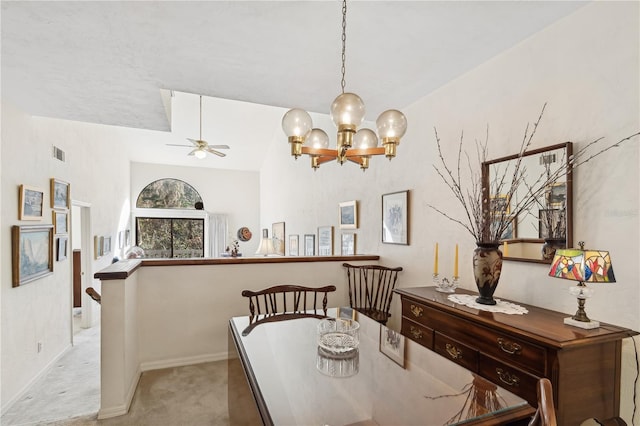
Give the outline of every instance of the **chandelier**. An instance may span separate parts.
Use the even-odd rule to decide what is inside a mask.
[[[311,165],[314,170],[324,163],[336,159],[339,164],[343,164],[346,160],[359,164],[363,171],[368,168],[370,157],[374,155],[384,155],[391,160],[396,154],[396,150],[401,138],[406,131],[407,123],[406,117],[400,111],[392,109],[385,111],[377,118],[376,123],[378,134],[367,128],[357,129],[362,124],[365,113],[365,107],[361,98],[357,94],[345,92],[346,29],[346,15],[347,9],[346,0],[342,2],[342,52],[341,83],[342,93],[335,98],[330,109],[330,116],[337,128],[337,149],[329,149],[329,138],[326,132],[318,128],[314,128],[310,115],[304,110],[297,108],[291,109],[283,116],[282,126],[291,146],[291,155],[297,158],[303,154],[309,155],[311,159]],[[383,146],[379,147],[379,139]]]

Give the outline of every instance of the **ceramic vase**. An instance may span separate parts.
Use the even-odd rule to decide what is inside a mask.
[[[496,301],[492,298],[498,284],[501,272],[503,260],[503,255],[499,248],[499,242],[490,242],[486,243],[478,243],[473,255],[473,267],[475,282],[480,296],[476,300],[477,303],[488,305],[495,305]]]

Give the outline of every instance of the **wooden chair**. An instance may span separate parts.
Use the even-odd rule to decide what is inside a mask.
[[[253,328],[262,323],[301,318],[325,318],[327,314],[327,293],[336,291],[336,287],[332,285],[316,288],[294,285],[280,285],[256,291],[246,290],[242,291],[242,297],[249,297],[250,325],[241,333],[245,336],[250,333]]]
[[[538,403],[538,408],[528,425],[529,426],[557,426],[556,416],[553,399],[552,385],[549,379],[545,378],[540,378],[537,385]],[[591,419],[597,424],[603,426],[626,426],[626,422],[618,417],[614,417],[605,420]]]
[[[403,267],[397,267],[393,268],[379,265],[365,265],[357,266],[346,263],[342,264],[346,269],[349,288],[349,299],[350,307],[382,324],[386,324],[390,316],[391,301],[398,277],[398,272],[402,271]]]

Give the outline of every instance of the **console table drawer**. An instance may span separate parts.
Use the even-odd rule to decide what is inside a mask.
[[[546,350],[542,347],[511,336],[505,333],[482,326],[461,318],[442,312],[436,311],[428,307],[427,317],[433,330],[445,330],[447,335],[462,342],[473,344],[479,351],[490,355],[506,363],[516,365],[533,373],[541,376],[545,376]]]
[[[478,372],[478,352],[477,350],[466,345],[436,331],[434,333],[434,351],[439,354],[452,361],[463,366],[468,369],[474,372]]]
[[[530,374],[522,370],[481,353],[479,356],[479,374],[487,378],[499,386],[512,392],[527,400],[533,407],[537,406],[537,384],[539,377]]]
[[[429,308],[422,304],[406,299],[402,299],[402,315],[407,318],[411,320],[424,326],[429,326],[429,321],[428,314]]]
[[[432,329],[419,324],[407,319],[406,317],[403,317],[402,322],[401,334],[408,337],[421,345],[430,349],[434,348],[433,347],[433,333],[434,333]]]

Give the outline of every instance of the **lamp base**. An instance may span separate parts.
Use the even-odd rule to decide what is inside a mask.
[[[599,328],[601,324],[597,321],[589,320],[591,321],[586,322],[574,320],[573,318],[569,317],[568,317],[564,319],[564,324],[565,324],[585,329],[592,329]]]

